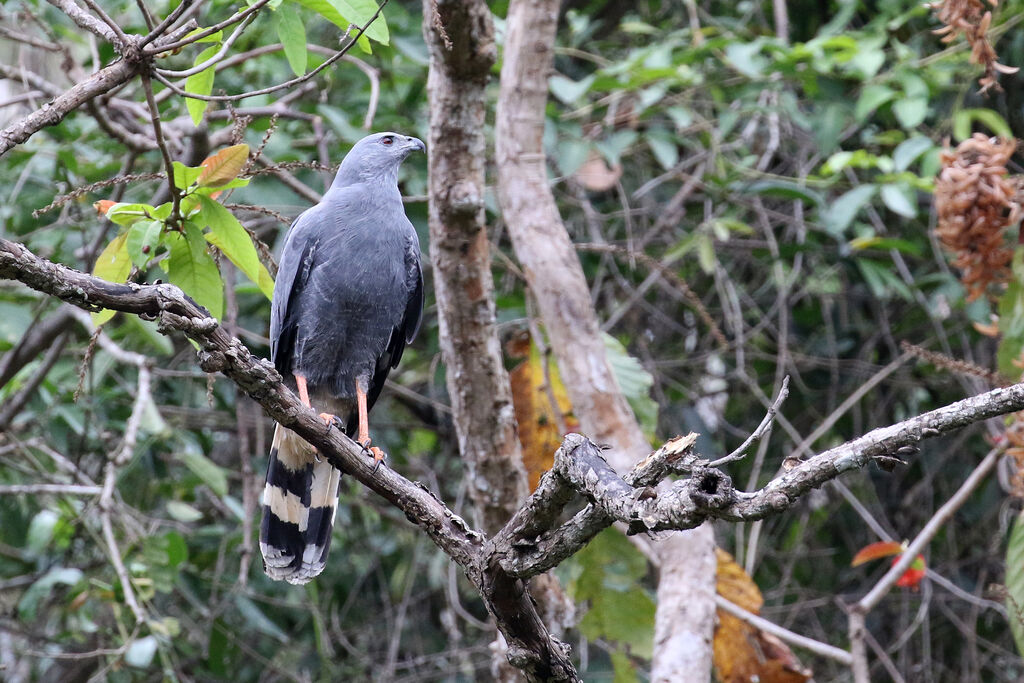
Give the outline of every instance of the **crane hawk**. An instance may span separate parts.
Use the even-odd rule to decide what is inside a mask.
[[[316,407],[326,421],[338,420],[347,434],[371,451],[378,463],[384,454],[370,443],[367,413],[378,397],[390,370],[397,366],[404,349],[418,331],[423,305],[423,285],[418,237],[405,213],[397,182],[398,167],[411,152],[426,149],[418,138],[387,132],[370,135],[357,142],[344,159],[331,186],[320,202],[296,218],[286,238],[273,294],[270,334],[272,362],[305,405]],[[264,493],[260,546],[269,578],[302,585],[318,575],[325,566],[337,504],[340,473],[325,460],[318,459],[313,448],[294,433],[277,425],[273,438]]]

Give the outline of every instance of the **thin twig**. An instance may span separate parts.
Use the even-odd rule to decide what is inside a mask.
[[[26,484],[22,485],[0,485],[0,495],[45,494],[78,495],[98,495],[102,493],[102,487],[95,485],[57,484]]]
[[[350,38],[341,49],[314,69],[305,74],[276,85],[256,90],[233,95],[201,95],[187,92],[173,83],[158,72],[154,73],[154,77],[179,96],[211,102],[232,102],[260,95],[268,94],[284,89],[290,88],[309,80],[314,77],[320,72],[340,59],[352,48],[370,25],[380,14],[388,0],[384,0],[369,21],[357,30],[356,35]]]
[[[716,595],[716,606],[721,609],[762,631],[773,635],[786,642],[814,653],[837,661],[847,666],[852,665],[852,655],[847,651],[793,632],[757,615],[752,613],[733,603],[720,595]]]
[[[770,407],[759,425],[738,448],[728,455],[710,463],[709,467],[717,467],[743,458],[746,451],[751,445],[758,442],[771,431],[771,427],[779,408],[788,395],[789,379],[788,374],[784,378],[777,397]]]
[[[153,90],[149,75],[144,72],[141,76],[147,103],[149,107],[152,120],[152,125],[157,144],[164,162],[168,186],[173,205],[172,211],[167,222],[169,226],[176,227],[181,223],[180,206],[180,192],[175,185],[173,164],[163,135],[159,110],[154,98]]]

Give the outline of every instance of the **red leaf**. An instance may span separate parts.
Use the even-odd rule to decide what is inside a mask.
[[[896,585],[902,587],[917,589],[926,572],[926,568],[925,561],[922,555],[918,555],[911,565],[897,581]],[[903,555],[893,558],[893,564],[896,564]]]
[[[854,557],[850,566],[857,566],[871,560],[900,554],[904,548],[901,543],[893,542],[876,542],[863,547]]]

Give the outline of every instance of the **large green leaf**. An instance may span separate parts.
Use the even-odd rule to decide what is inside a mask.
[[[616,649],[627,648],[634,655],[650,658],[653,635],[655,605],[651,597],[641,586],[641,580],[647,571],[647,561],[629,542],[621,532],[615,529],[607,529],[595,537],[588,546],[577,554],[570,566],[574,576],[568,587],[576,602],[589,604],[589,608],[579,624],[580,631],[588,638],[610,640]]]
[[[283,46],[284,53],[291,68],[297,76],[302,76],[306,71],[308,57],[307,53],[305,28],[297,12],[286,9],[274,13],[275,22],[277,35]]]
[[[632,357],[621,343],[609,334],[603,333],[603,338],[609,363],[621,390],[632,408],[646,437],[653,442],[656,436],[659,406],[651,397],[650,392],[655,379],[640,363],[636,358]]]
[[[206,242],[201,230],[190,222],[185,225],[185,234],[171,232],[164,236],[164,241],[169,247],[169,256],[159,263],[171,282],[179,286],[198,303],[206,308],[214,318],[223,317],[223,283],[216,264],[207,251]]]
[[[131,226],[126,234],[126,248],[133,264],[143,269],[152,257],[160,241],[161,234],[163,230],[163,224],[155,220],[141,220],[136,222]]]
[[[1024,657],[1024,512],[1015,521],[1011,531],[1006,554],[1006,602],[1009,624],[1018,652]]]
[[[844,233],[857,215],[868,203],[874,196],[877,191],[877,186],[870,184],[866,184],[852,188],[837,199],[823,213],[822,218],[828,231],[834,235],[838,236]]]
[[[347,30],[350,25],[361,27],[369,21],[379,7],[371,0],[294,0],[327,19],[343,30]],[[389,32],[383,12],[365,31],[365,35],[378,42],[385,45],[389,44]]]
[[[215,66],[211,66],[198,73],[188,77],[185,84],[185,91],[192,94],[207,96],[211,93],[215,75]],[[209,103],[204,100],[192,98],[186,98],[186,105],[191,118],[194,125],[198,126]],[[200,64],[213,57],[220,50],[220,44],[208,47],[197,55],[194,62],[194,66]]]
[[[199,196],[201,210],[199,216],[194,219],[206,224],[210,229],[205,238],[215,246],[252,281],[257,284],[268,298],[273,298],[273,281],[265,281],[261,274],[261,265],[257,252],[250,236],[231,212],[221,204],[205,196]]]

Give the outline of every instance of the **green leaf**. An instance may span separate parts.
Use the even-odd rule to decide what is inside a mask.
[[[875,297],[882,300],[891,299],[894,294],[908,301],[912,299],[912,295],[906,285],[893,271],[890,265],[867,259],[861,258],[857,260],[857,264],[865,281]]]
[[[308,60],[305,28],[297,12],[290,9],[274,12],[275,26],[278,37],[282,44],[285,55],[289,64],[296,76],[301,76],[305,74]]]
[[[136,668],[145,668],[149,666],[152,661],[157,650],[158,642],[156,636],[149,635],[133,641],[126,650],[124,656],[125,663]]]
[[[190,505],[179,501],[168,501],[166,505],[167,512],[172,518],[180,522],[189,523],[197,521],[203,517],[202,513]]]
[[[873,198],[877,190],[877,186],[870,184],[864,184],[856,187],[845,193],[832,203],[823,213],[822,218],[827,230],[834,235],[838,236],[843,234],[863,207]]]
[[[548,78],[549,89],[556,98],[565,104],[570,105],[574,103],[582,97],[591,87],[596,79],[596,75],[592,74],[579,81],[574,81],[560,74],[554,74]]]
[[[956,112],[953,117],[953,135],[956,140],[961,141],[971,137],[974,122],[978,122],[986,127],[995,135],[1011,140],[1014,136],[1009,126],[1001,115],[991,109],[975,108],[973,109],[962,109]]]
[[[208,96],[212,90],[215,74],[215,64],[187,78],[184,89],[187,93],[204,96]],[[205,100],[190,98],[186,98],[186,106],[194,126],[198,126],[209,103]],[[202,51],[195,59],[193,66],[201,64],[214,56],[220,50],[220,44],[215,44]]]
[[[904,171],[923,154],[934,147],[934,143],[929,138],[922,136],[916,136],[907,139],[898,145],[894,151],[892,157],[896,171]]]
[[[1010,534],[1005,561],[1006,571],[1005,581],[1006,589],[1006,604],[1010,629],[1019,654],[1024,655],[1024,513],[1020,513],[1015,520]]]
[[[295,0],[301,5],[319,14],[343,30],[347,30],[350,25],[360,27],[368,22],[377,10],[378,6],[373,0]],[[389,44],[389,33],[384,15],[382,13],[366,30],[364,35],[384,45]]]
[[[761,38],[748,42],[738,42],[730,43],[725,49],[726,57],[733,67],[742,74],[750,78],[757,78],[763,75],[768,67],[769,62],[761,53],[764,42]]]
[[[197,43],[221,43],[223,36],[223,31],[219,30],[211,34],[195,41]],[[195,29],[184,36],[185,39],[198,34],[206,30],[207,29],[201,27],[196,29]]]
[[[897,94],[895,90],[884,85],[876,84],[870,84],[864,87],[855,107],[855,117],[859,120],[863,121],[877,108],[895,98]]]
[[[127,233],[122,233],[109,243],[98,257],[93,269],[92,274],[110,282],[119,283],[125,282],[131,270],[131,261],[126,248],[126,241]],[[105,309],[92,314],[92,323],[98,327],[108,321],[115,315],[115,311]]]
[[[199,178],[203,172],[203,167],[188,167],[175,160],[172,164],[174,186],[181,190],[185,190],[192,186]]]
[[[578,602],[589,602],[589,609],[579,624],[580,631],[589,638],[610,640],[619,649],[626,647],[635,655],[649,657],[651,652],[654,623],[654,601],[640,586],[640,580],[647,572],[646,560],[617,529],[607,529],[595,537],[590,544],[575,556],[569,567],[575,578],[569,583],[570,594]]]
[[[249,234],[242,226],[234,215],[221,204],[205,196],[199,196],[201,210],[196,220],[206,224],[211,232],[205,235],[206,239],[215,246],[252,281],[257,284],[268,298],[272,298],[273,290],[272,282],[261,282],[261,264],[255,247]]]
[[[735,190],[768,196],[795,199],[802,199],[813,204],[819,205],[823,203],[824,199],[821,194],[814,190],[794,182],[781,180],[762,180],[746,185],[736,185]]]
[[[126,248],[133,264],[143,269],[155,254],[155,250],[159,244],[163,226],[158,220],[142,220],[133,224],[126,234]]]
[[[1021,371],[1014,364],[1024,349],[1024,286],[1017,279],[1012,279],[998,302],[999,330],[1002,335],[997,352],[997,366],[1000,372],[1009,377],[1019,376]]]
[[[678,147],[673,139],[666,135],[648,134],[646,141],[659,164],[663,169],[668,170],[672,169],[678,161],[679,157]]]
[[[915,190],[905,183],[897,183],[883,185],[880,192],[882,200],[889,209],[895,213],[908,218],[912,218],[917,215],[916,196]]]
[[[925,97],[908,97],[899,100],[893,106],[893,112],[902,127],[910,129],[916,127],[922,123],[927,115],[928,111],[928,99]]]
[[[289,635],[283,631],[269,618],[264,613],[254,602],[240,593],[236,593],[234,599],[236,605],[240,614],[247,624],[259,631],[276,639],[283,643],[289,641]]]
[[[53,567],[44,575],[29,587],[22,596],[18,604],[19,616],[29,622],[34,622],[39,603],[51,593],[54,586],[58,584],[72,586],[80,582],[84,575],[80,569],[72,568]]]
[[[624,395],[632,408],[647,438],[653,441],[656,434],[658,415],[658,404],[649,395],[654,383],[653,376],[644,368],[638,360],[630,355],[626,349],[618,340],[607,333],[602,334],[609,364]]]
[[[212,316],[219,319],[223,316],[223,283],[216,265],[206,248],[206,241],[200,229],[190,222],[185,225],[185,235],[172,232],[164,235],[164,242],[170,247],[169,256],[159,263],[171,282],[180,287],[199,304],[207,308]]]
[[[136,222],[150,217],[154,209],[151,205],[138,203],[117,203],[109,208],[105,215],[108,219],[117,224],[123,226],[129,226]]]
[[[27,535],[26,550],[33,555],[39,555],[50,543],[53,537],[55,528],[61,516],[53,510],[44,509],[38,512],[32,519],[28,528]]]
[[[217,495],[222,497],[227,494],[227,478],[224,470],[206,457],[195,444],[187,443],[179,453],[179,458],[196,476],[213,490]]]

